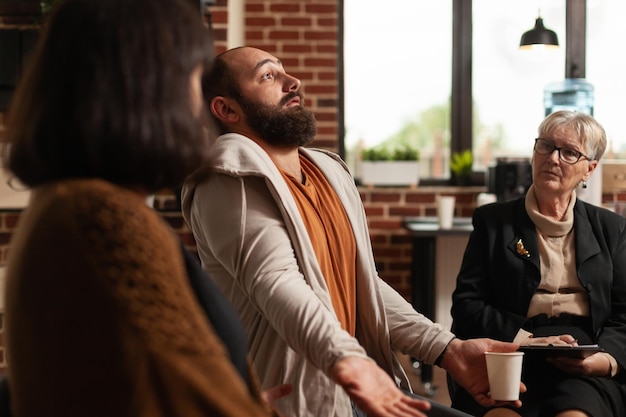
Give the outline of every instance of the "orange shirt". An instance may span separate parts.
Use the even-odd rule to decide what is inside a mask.
[[[320,170],[311,162],[300,154],[301,167],[305,180],[303,184],[293,177],[281,171],[293,195],[303,219],[328,288],[334,309],[342,327],[352,335],[355,335],[356,317],[356,244],[350,223],[343,207],[338,197]]]

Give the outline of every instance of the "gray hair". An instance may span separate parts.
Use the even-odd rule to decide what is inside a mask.
[[[589,159],[599,161],[606,149],[607,141],[605,130],[591,115],[574,111],[557,111],[547,116],[540,124],[538,130],[538,137],[542,138],[549,137],[557,131],[562,129],[566,129],[574,131],[585,148]]]

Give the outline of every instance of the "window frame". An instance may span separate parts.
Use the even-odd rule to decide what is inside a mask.
[[[451,91],[451,136],[450,148],[451,152],[461,152],[467,149],[472,150],[473,115],[472,64],[472,0],[453,0],[452,70]],[[565,78],[585,78],[586,28],[586,0],[565,0],[566,26]],[[340,123],[338,127],[339,139],[339,153],[345,159],[345,116],[344,49],[344,0],[339,0],[339,38],[340,52],[338,73],[339,77],[339,87],[338,113]],[[451,178],[446,180],[424,178],[419,181],[423,185],[447,185],[451,183]]]

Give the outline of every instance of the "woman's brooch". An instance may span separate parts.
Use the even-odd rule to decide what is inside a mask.
[[[522,256],[529,257],[530,257],[530,253],[525,248],[521,238],[517,241],[516,245],[517,253]]]

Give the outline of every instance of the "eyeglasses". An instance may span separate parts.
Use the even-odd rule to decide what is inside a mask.
[[[579,151],[575,149],[567,147],[558,147],[551,142],[545,139],[541,138],[535,139],[534,151],[540,154],[544,155],[548,155],[552,154],[555,150],[558,151],[560,160],[566,163],[571,165],[575,164],[583,157],[588,160],[591,159]]]

